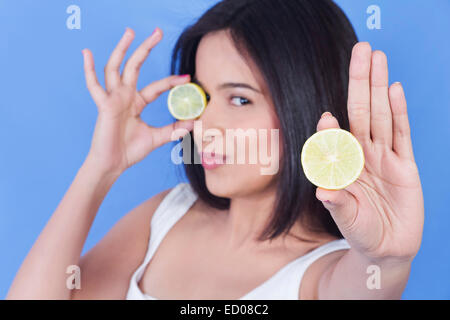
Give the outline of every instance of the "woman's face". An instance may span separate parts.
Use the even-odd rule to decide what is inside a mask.
[[[260,192],[270,187],[276,178],[279,168],[281,134],[279,130],[278,120],[266,86],[261,76],[253,64],[249,65],[235,48],[227,31],[207,34],[200,42],[196,57],[196,72],[193,81],[201,85],[209,99],[207,107],[194,126],[194,139],[199,153],[201,148],[204,153],[215,152],[215,160],[220,162],[224,154],[227,158],[224,164],[211,168],[204,164],[206,184],[210,192],[217,196],[233,198]],[[233,86],[221,86],[226,83],[241,83],[247,85],[255,89]],[[211,163],[214,159],[203,156],[203,162]]]

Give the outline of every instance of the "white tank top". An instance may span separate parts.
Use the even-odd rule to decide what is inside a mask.
[[[153,300],[157,299],[141,291],[138,285],[147,265],[153,256],[159,245],[166,234],[170,229],[188,210],[194,203],[198,197],[192,188],[189,183],[179,183],[166,195],[154,213],[151,222],[150,233],[150,237],[146,254],[142,264],[137,269],[133,274],[130,280],[130,285],[126,297],[127,300]],[[267,280],[260,285],[243,296],[240,300],[250,299],[259,300],[271,300],[284,299],[297,300],[302,277],[309,265],[319,258],[329,253],[339,250],[351,248],[345,239],[339,239],[327,243],[288,263]]]

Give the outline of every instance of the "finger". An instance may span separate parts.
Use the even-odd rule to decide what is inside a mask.
[[[161,94],[177,85],[181,85],[190,81],[190,75],[181,76],[173,75],[168,77],[155,81],[145,87],[139,92],[145,102],[141,110],[138,110],[138,113],[141,113],[143,108],[148,104],[158,98]]]
[[[410,130],[410,128],[407,111],[407,105],[402,85],[398,82],[391,85],[389,89],[389,97],[392,110],[393,124],[393,149],[399,157],[407,159],[414,159]]]
[[[105,98],[106,97],[106,93],[99,83],[96,75],[94,61],[92,53],[89,49],[83,49],[82,52],[84,60],[84,70],[86,82],[89,91],[92,97],[96,103]]]
[[[123,83],[130,85],[136,86],[137,81],[140,69],[145,60],[149,54],[152,48],[161,40],[162,36],[162,30],[156,28],[150,37],[147,38],[135,51],[126,63],[123,71],[122,78]]]
[[[330,128],[340,128],[339,124],[336,118],[329,112],[324,112],[321,117],[317,125],[317,131],[318,131]]]
[[[370,73],[371,57],[372,52],[370,44],[366,42],[360,42],[355,45],[353,49],[349,70],[348,104],[348,113],[350,125],[350,129],[353,135],[363,144],[370,141],[370,82],[369,77]]]
[[[372,55],[371,72],[371,104],[370,117],[371,121],[370,125],[371,131],[371,135],[373,143],[385,145],[390,149],[392,149],[392,117],[388,94],[388,68],[386,55],[381,51],[374,51]]]
[[[125,56],[126,52],[134,38],[134,32],[131,28],[126,28],[126,30],[122,37],[113,51],[105,67],[105,85],[108,91],[115,87],[120,83],[120,67]]]
[[[153,138],[154,144],[154,148],[159,147],[168,142],[177,140],[189,133],[189,131],[192,131],[194,126],[194,120],[179,120],[160,128],[155,128],[154,139]]]
[[[357,215],[358,206],[357,201],[354,195],[348,191],[344,189],[340,190],[328,190],[317,187],[316,190],[316,195],[317,199],[321,201],[326,209],[330,212],[330,214],[337,225],[342,234],[344,234],[352,229]]]

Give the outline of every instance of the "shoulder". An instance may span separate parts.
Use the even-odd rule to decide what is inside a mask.
[[[319,284],[322,278],[326,276],[330,273],[336,264],[349,249],[341,246],[334,250],[321,256],[317,259],[307,268],[302,277],[301,283],[299,289],[299,299],[315,300],[318,299],[318,292]]]
[[[176,186],[175,187],[164,190],[151,197],[133,209],[122,217],[95,246],[80,258],[79,266],[81,271],[81,285],[82,289],[73,291],[72,299],[120,299],[124,298],[128,289],[129,281],[130,277],[140,264],[145,256],[150,235],[150,223],[154,213],[163,200]]]

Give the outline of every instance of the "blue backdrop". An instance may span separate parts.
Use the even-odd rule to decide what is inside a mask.
[[[86,47],[93,51],[99,81],[103,84],[103,67],[127,25],[135,30],[137,36],[126,57],[158,26],[165,32],[164,38],[152,52],[144,65],[139,81],[139,87],[169,75],[169,64],[172,47],[183,28],[194,21],[218,0],[144,0],[140,1],[84,0],[60,1],[0,0],[0,121],[0,298],[4,298],[17,270],[70,184],[88,151],[96,117],[96,108],[85,85],[81,50]],[[403,299],[450,299],[450,253],[449,245],[450,217],[448,184],[450,180],[449,160],[450,156],[450,83],[449,0],[422,1],[418,0],[337,0],[354,25],[360,40],[369,41],[374,49],[381,49],[388,55],[390,82],[401,81],[406,91],[415,155],[423,184],[425,203],[425,225],[422,246],[413,266],[410,278]],[[145,160],[128,170],[115,184],[102,205],[89,234],[83,254],[100,240],[119,218],[135,206],[162,190],[171,187],[184,178],[170,161],[171,143],[152,152]],[[150,124],[160,126],[173,121],[166,107],[167,91],[143,112],[143,119]],[[70,14],[65,11],[71,4],[80,7],[81,29],[69,29],[65,23]],[[369,29],[367,24],[369,5],[378,5],[381,11],[381,29]]]

